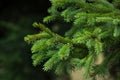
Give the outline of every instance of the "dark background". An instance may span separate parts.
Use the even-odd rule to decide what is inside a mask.
[[[49,14],[47,12],[48,7],[50,7],[50,3],[49,0],[0,0],[0,80],[55,80],[54,74],[51,72],[45,72],[42,70],[42,66],[40,65],[36,67],[35,68],[32,64],[31,56],[30,45],[24,42],[24,37],[29,34],[34,34],[38,32],[40,30],[34,29],[32,26],[33,21],[42,22],[43,17],[44,17]]]

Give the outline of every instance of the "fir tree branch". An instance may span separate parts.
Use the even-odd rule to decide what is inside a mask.
[[[56,38],[56,40],[61,42],[64,43],[69,43],[74,44],[70,39],[66,38],[63,37],[57,34],[56,34],[53,32],[48,28],[44,25],[40,23],[35,22],[34,24],[33,22],[33,26],[36,28],[40,28],[41,30],[46,32],[52,36]]]
[[[27,35],[24,39],[24,41],[28,42],[28,43],[32,41],[33,41],[44,38],[50,38],[51,37],[48,33],[44,32],[42,32],[42,33],[30,35]]]

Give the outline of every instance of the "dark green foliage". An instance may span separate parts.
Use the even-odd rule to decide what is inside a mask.
[[[41,38],[39,38],[34,35],[31,35],[33,39],[29,37],[25,37],[25,41],[34,43],[33,44],[32,51],[34,53],[32,57],[36,56],[36,58],[33,58],[33,63],[36,67],[40,62],[44,60],[46,61],[44,64],[43,69],[46,71],[53,69],[54,69],[56,73],[63,72],[66,70],[68,72],[72,70],[77,67],[78,68],[84,67],[85,68],[84,77],[86,78],[89,76],[93,77],[95,80],[95,76],[99,75],[103,75],[103,76],[107,73],[114,67],[114,65],[120,64],[120,39],[120,9],[119,4],[120,4],[119,0],[115,0],[111,1],[107,0],[50,0],[50,1],[52,5],[49,9],[48,11],[50,14],[50,16],[44,18],[44,22],[48,23],[55,20],[58,21],[63,21],[67,23],[65,24],[71,24],[71,26],[65,26],[71,28],[67,31],[66,31],[64,36],[63,37],[60,35],[53,32],[41,23],[37,23],[35,22],[33,26],[41,29],[43,31],[39,32],[42,33],[46,32],[48,36],[45,35]],[[102,63],[96,65],[95,62],[100,54],[104,55],[104,59]],[[119,79],[118,73],[114,80]],[[119,73],[120,69],[117,70]],[[49,51],[51,55],[47,55],[49,54]],[[37,35],[41,37],[41,35]]]

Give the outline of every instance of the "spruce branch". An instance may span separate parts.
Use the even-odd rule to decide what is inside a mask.
[[[112,0],[112,2],[111,2],[107,0],[50,0],[52,5],[51,8],[47,11],[51,14],[42,21],[47,23],[54,20],[61,20],[67,23],[62,24],[64,25],[69,24],[71,25],[69,30],[65,32],[65,37],[55,33],[49,29],[49,28],[44,25],[36,22],[32,25],[36,28],[42,29],[40,30],[42,31],[38,34],[33,35],[29,35],[25,37],[25,41],[29,42],[34,41],[33,48],[32,46],[31,51],[36,54],[32,57],[34,65],[37,65],[47,57],[47,61],[44,62],[44,68],[42,68],[46,71],[50,70],[54,68],[56,73],[60,73],[65,72],[62,70],[68,70],[73,69],[70,67],[79,68],[83,67],[85,68],[84,77],[86,78],[91,75],[91,72],[94,72],[92,77],[95,79],[97,75],[100,75],[105,73],[107,68],[110,69],[114,66],[110,64],[115,64],[113,65],[119,64],[120,58],[119,54],[120,54],[119,46],[117,45],[120,45],[120,39],[119,41],[120,35],[120,7],[118,7],[120,1],[116,0]],[[101,53],[105,55],[105,58],[101,64],[94,64],[94,63],[97,58],[95,57],[100,55]],[[93,68],[95,69],[90,69]]]
[[[63,37],[57,34],[56,34],[53,32],[48,28],[44,25],[40,23],[34,22],[33,25],[35,28],[40,28],[41,30],[46,32],[57,39],[57,41],[59,41],[63,43],[69,43],[74,44],[70,39],[66,38]]]
[[[24,39],[24,41],[29,43],[33,41],[38,40],[44,38],[50,38],[51,37],[48,33],[44,32],[42,32],[42,33],[30,35],[27,35]]]

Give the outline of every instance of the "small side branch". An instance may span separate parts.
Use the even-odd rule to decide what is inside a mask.
[[[72,40],[71,40],[67,38],[65,38],[57,34],[56,34],[53,32],[48,28],[44,25],[40,23],[35,22],[34,24],[33,22],[33,26],[36,28],[40,28],[41,30],[46,32],[57,39],[59,41],[63,43],[69,43],[73,44]]]

